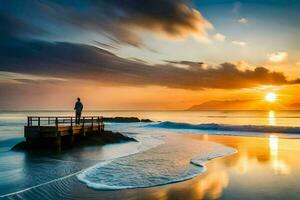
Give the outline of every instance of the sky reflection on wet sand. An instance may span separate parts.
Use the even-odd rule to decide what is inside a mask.
[[[300,151],[300,140],[296,139],[282,139],[275,135],[271,135],[266,138],[227,136],[201,135],[189,135],[189,137],[218,142],[236,148],[239,152],[228,157],[215,159],[206,163],[207,171],[203,174],[192,180],[176,184],[154,189],[147,189],[157,199],[239,199],[243,196],[243,199],[262,199],[266,198],[273,199],[298,199],[299,189],[298,181],[300,177],[300,161],[295,157]]]

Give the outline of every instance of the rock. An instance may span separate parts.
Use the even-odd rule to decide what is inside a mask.
[[[69,136],[66,136],[62,137],[62,148],[64,149],[77,148],[85,146],[100,145],[110,144],[112,143],[133,142],[138,142],[135,139],[124,135],[118,132],[106,131],[100,133],[92,133],[88,134],[85,136],[79,135],[75,135],[74,140],[74,141],[71,145],[69,142]],[[48,140],[39,139],[39,140],[32,143],[33,144],[28,144],[28,143],[24,141],[19,143],[14,146],[11,150],[16,151],[31,151],[35,150],[50,151],[54,149],[53,140],[47,139]]]
[[[152,120],[148,119],[141,119],[140,122],[154,122]]]
[[[16,151],[20,151],[26,149],[27,149],[27,143],[24,141],[21,142],[12,147],[11,150]]]
[[[140,120],[139,118],[135,117],[104,117],[103,120],[105,122],[109,122],[124,123],[129,123],[133,122],[131,123],[138,122],[153,122],[149,119],[142,119]]]

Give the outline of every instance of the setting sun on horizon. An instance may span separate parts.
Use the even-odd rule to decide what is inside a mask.
[[[265,95],[265,100],[272,103],[277,101],[277,94],[273,92],[270,92]]]

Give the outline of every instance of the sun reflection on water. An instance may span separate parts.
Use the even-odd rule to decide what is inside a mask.
[[[208,135],[206,134],[201,136],[197,135],[190,135],[190,137],[219,143],[238,149],[237,153],[227,157],[212,160],[206,163],[207,171],[192,180],[169,186],[163,193],[160,193],[160,199],[218,199],[236,189],[241,191],[246,187],[254,191],[262,190],[266,193],[271,193],[277,195],[275,191],[279,189],[288,182],[293,182],[297,177],[297,172],[294,168],[300,169],[300,161],[295,158],[295,152],[299,152],[300,140],[292,139],[294,140],[281,138],[277,135],[273,134],[267,137],[262,138],[258,137],[248,137],[226,136]],[[290,187],[296,186],[291,184]],[[261,179],[262,175],[265,178]],[[227,193],[223,192],[227,190]]]
[[[275,111],[271,110],[270,112],[269,110],[268,117],[269,125],[274,126],[276,125],[276,120]]]
[[[270,154],[271,163],[272,167],[276,174],[290,174],[290,169],[288,165],[282,160],[279,157],[279,139],[277,136],[273,135],[272,134],[269,138],[269,142]]]
[[[279,156],[278,155],[278,137],[273,135],[270,135],[269,140],[269,146],[271,153],[271,158]]]

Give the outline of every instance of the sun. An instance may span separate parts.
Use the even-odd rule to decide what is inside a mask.
[[[274,103],[277,99],[277,94],[273,93],[274,92],[270,92],[265,95],[265,100],[272,103],[273,101]]]

